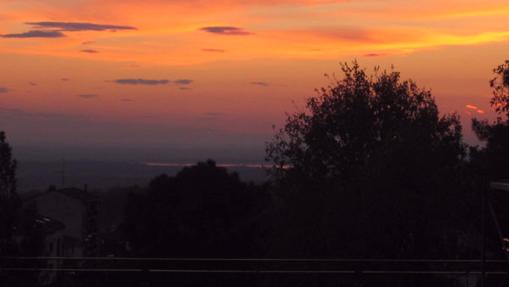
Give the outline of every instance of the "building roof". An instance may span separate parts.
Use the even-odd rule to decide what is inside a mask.
[[[509,191],[509,180],[498,180],[500,181],[491,182],[490,185],[491,188],[494,189],[506,191]]]
[[[64,188],[62,189],[49,189],[48,191],[36,193],[25,197],[23,200],[26,202],[48,194],[56,192],[80,201],[85,202],[96,200],[96,197],[92,194],[91,193],[81,189],[75,188]]]
[[[59,189],[54,191],[54,192],[58,192],[65,195],[85,202],[93,200],[95,200],[95,196],[88,192],[84,190],[76,188],[65,188],[63,189]]]
[[[66,229],[65,228],[65,224],[57,220],[50,218],[46,216],[39,215],[36,220],[36,221],[42,228],[43,232],[47,235],[52,234],[60,230]]]

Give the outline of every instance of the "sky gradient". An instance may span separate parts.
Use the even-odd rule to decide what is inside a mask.
[[[412,78],[422,87],[431,89],[443,112],[458,112],[464,121],[467,141],[474,142],[469,123],[472,117],[494,118],[489,106],[491,70],[507,58],[509,45],[509,5],[507,1],[451,0],[406,1],[402,0],[317,1],[307,0],[290,1],[258,0],[237,1],[173,0],[1,0],[0,5],[0,128],[6,130],[12,144],[21,146],[141,148],[250,148],[263,150],[264,144],[273,134],[273,125],[281,127],[286,114],[302,110],[305,98],[315,95],[314,89],[329,84],[323,75],[338,72],[338,63],[357,59],[361,65],[369,68],[378,65],[388,68],[392,65],[406,78]]]

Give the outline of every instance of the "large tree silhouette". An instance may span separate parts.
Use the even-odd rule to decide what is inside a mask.
[[[456,232],[457,228],[446,229],[446,224],[453,225],[450,206],[461,206],[461,195],[455,192],[458,188],[454,186],[459,180],[459,169],[465,154],[460,121],[457,115],[441,115],[430,91],[419,88],[412,80],[402,80],[398,72],[375,69],[373,75],[369,75],[355,62],[341,65],[342,78],[334,80],[330,86],[320,89],[318,95],[307,100],[306,111],[289,115],[285,125],[267,146],[267,159],[273,162],[273,173],[279,186],[284,215],[278,228],[281,240],[276,249],[289,255],[316,256],[352,256],[373,257],[378,256],[399,257],[438,256],[440,241],[446,232]],[[447,246],[449,252],[455,252],[454,248]]]
[[[319,91],[320,95],[310,98],[307,102],[307,112],[300,112],[289,116],[285,126],[267,147],[268,157],[277,167],[292,166],[287,169],[276,169],[286,175],[297,172],[309,178],[331,178],[343,181],[351,181],[375,172],[394,174],[395,169],[400,172],[399,176],[402,180],[421,184],[410,179],[417,174],[413,170],[427,171],[438,164],[447,166],[456,164],[464,154],[464,147],[461,141],[461,126],[457,115],[440,116],[437,106],[429,91],[421,89],[412,81],[401,81],[399,73],[394,71],[388,72],[375,69],[375,76],[368,76],[355,61],[352,65],[344,64],[342,68],[344,78]]]

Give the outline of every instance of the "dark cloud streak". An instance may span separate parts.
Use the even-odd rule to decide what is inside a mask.
[[[228,26],[207,26],[209,27],[204,27],[199,30],[204,31],[210,33],[222,35],[241,36],[252,35],[253,33],[246,31],[243,29],[238,27]]]
[[[66,36],[61,32],[59,31],[54,31],[36,30],[32,30],[27,32],[14,34],[7,34],[1,35],[1,37],[6,38],[61,38]]]
[[[266,87],[270,85],[269,83],[260,81],[254,81],[256,82],[251,82],[252,85],[260,86],[262,87]]]
[[[369,53],[362,55],[365,57],[378,57],[385,56],[385,54],[381,53]]]
[[[204,52],[208,52],[219,53],[225,53],[226,51],[227,50],[219,49],[209,48],[205,48],[201,50]]]
[[[139,79],[118,79],[114,81],[115,83],[123,85],[165,85],[170,83],[170,81],[165,79],[159,80],[146,79],[142,79],[138,78]]]
[[[84,49],[80,51],[84,53],[94,54],[99,53],[97,50],[92,49]]]
[[[203,114],[208,117],[221,117],[225,116],[225,113],[217,112],[210,112]]]
[[[101,24],[82,22],[58,22],[44,21],[42,22],[27,22],[26,24],[39,28],[46,29],[57,29],[61,31],[66,31],[70,32],[75,31],[107,31],[130,30],[137,30],[137,28],[132,26],[119,25]]]
[[[81,94],[77,96],[83,99],[93,99],[98,97],[98,95],[94,94]]]
[[[178,85],[189,85],[193,83],[193,80],[187,79],[177,79],[179,80],[175,80],[174,83]]]

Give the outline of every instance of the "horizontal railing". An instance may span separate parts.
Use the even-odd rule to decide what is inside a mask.
[[[116,272],[183,273],[220,273],[243,274],[321,274],[354,275],[358,274],[373,275],[383,274],[404,275],[482,275],[481,267],[482,261],[478,259],[360,259],[338,258],[158,258],[114,257],[0,257],[0,272],[34,272],[41,271],[64,272]],[[486,260],[484,267],[485,275],[509,275],[509,265],[507,260]]]

